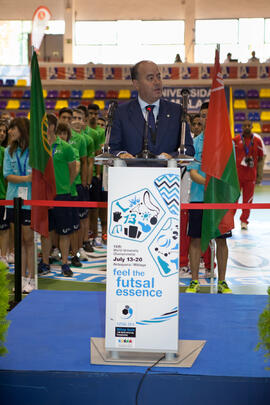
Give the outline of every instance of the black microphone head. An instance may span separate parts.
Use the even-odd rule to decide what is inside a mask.
[[[181,91],[182,98],[183,97],[188,96],[190,94],[190,90],[187,88],[183,88]]]
[[[118,106],[118,102],[116,100],[112,100],[109,105],[107,117],[108,117],[108,121],[109,120],[114,118],[115,109],[116,110]]]

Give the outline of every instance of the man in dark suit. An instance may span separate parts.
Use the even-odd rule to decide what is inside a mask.
[[[138,92],[138,98],[121,105],[117,109],[111,132],[110,144],[111,152],[116,155],[122,158],[132,158],[141,153],[144,147],[144,136],[146,129],[146,117],[150,117],[149,109],[153,113],[153,124],[148,132],[148,148],[154,155],[168,158],[175,157],[178,153],[177,151],[180,145],[181,129],[181,118],[182,110],[181,105],[167,101],[161,99],[162,93],[162,84],[161,75],[157,65],[150,61],[141,61],[132,67],[131,72],[131,77],[135,88]],[[185,144],[185,153],[190,156],[194,156],[193,142],[187,125]]]

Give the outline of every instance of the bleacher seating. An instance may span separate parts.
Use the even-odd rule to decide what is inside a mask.
[[[59,110],[63,108],[68,108],[68,101],[66,100],[58,100],[56,101],[55,110]]]
[[[270,100],[261,100],[260,107],[262,109],[270,109]]]
[[[242,133],[242,124],[235,124],[234,129],[234,130],[236,134],[241,133]]]
[[[11,97],[17,99],[21,99],[23,95],[23,91],[21,90],[16,90],[12,91]]]
[[[76,108],[80,105],[80,101],[78,100],[69,100],[68,105],[68,107],[74,109],[72,108]]]
[[[23,87],[27,86],[27,80],[23,79],[18,79],[16,85],[17,86]]]
[[[108,90],[106,94],[106,98],[109,99],[109,98],[112,99],[117,99],[118,97],[118,91],[114,90]]]
[[[137,98],[138,94],[137,90],[133,90],[131,93],[131,98]]]
[[[43,97],[44,99],[47,98],[47,90],[45,89],[43,89]]]
[[[14,110],[19,109],[20,105],[20,104],[19,100],[17,100],[9,99],[7,104],[6,107],[7,110]]]
[[[80,90],[72,90],[71,93],[71,98],[80,99],[81,99],[82,95],[82,91]]]
[[[4,83],[3,79],[0,79],[0,86],[3,86],[4,84]]]
[[[253,122],[252,128],[252,132],[259,133],[263,132],[261,130],[261,126],[259,122]]]
[[[102,90],[96,90],[95,93],[95,98],[98,99],[102,99],[106,98],[106,92]]]
[[[244,121],[246,118],[246,114],[243,112],[236,112],[234,115],[234,120],[237,121]]]
[[[15,80],[13,79],[6,79],[5,84],[3,84],[7,87],[13,87],[15,84]]]
[[[235,99],[234,102],[234,109],[247,109],[247,105],[246,100],[242,99]]]
[[[260,120],[260,114],[257,112],[249,112],[248,115],[248,120],[252,121],[255,122],[253,121],[259,122]]]
[[[261,120],[264,121],[270,121],[270,111],[262,111],[261,116]]]
[[[47,99],[53,98],[51,99],[57,99],[58,97],[58,91],[56,90],[48,90],[47,95]]]
[[[19,109],[28,110],[30,110],[30,100],[22,100],[20,101],[20,105]]]
[[[247,108],[250,109],[259,109],[260,107],[260,105],[259,100],[252,99],[248,99],[247,102]]]
[[[249,89],[247,92],[247,98],[251,98],[254,99],[259,98],[259,93],[257,89]]]
[[[121,99],[129,99],[131,95],[131,93],[129,89],[120,89],[119,91],[118,98]]]
[[[94,100],[93,103],[98,105],[101,111],[102,110],[105,108],[105,104],[104,100]]]
[[[3,89],[0,94],[0,98],[5,98],[7,99],[11,98],[11,94],[12,94],[10,90]]]
[[[261,89],[260,90],[259,97],[262,98],[269,98],[270,96],[270,88],[263,88]]]
[[[31,91],[29,90],[25,90],[22,97],[25,98],[30,98],[31,94]]]
[[[84,90],[82,95],[82,99],[93,99],[95,96],[95,91],[91,89],[88,89]]]
[[[236,89],[234,92],[234,99],[245,99],[246,97],[246,92],[242,89]]]
[[[58,97],[58,98],[63,99],[69,99],[71,94],[70,91],[71,90],[60,90]]]
[[[0,100],[0,108],[1,110],[6,108],[7,103],[8,102],[4,100]]]
[[[262,132],[265,133],[270,133],[270,124],[263,124],[262,127]]]
[[[26,117],[28,113],[26,112],[28,111],[19,111],[16,113],[16,117]]]
[[[45,108],[49,110],[54,110],[55,108],[56,101],[51,99],[46,99],[45,102]]]

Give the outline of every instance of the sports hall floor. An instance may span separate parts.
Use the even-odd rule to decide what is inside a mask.
[[[268,286],[270,286],[270,210],[262,209],[264,210],[252,210],[250,218],[250,223],[247,231],[241,231],[239,219],[240,213],[238,210],[235,218],[235,228],[233,232],[233,236],[229,241],[229,257],[227,271],[227,280],[234,294],[266,294]],[[95,253],[89,256],[89,261],[83,263],[83,267],[79,269],[72,268],[74,275],[71,279],[67,279],[61,276],[60,266],[56,264],[51,266],[51,273],[45,276],[39,278],[39,289],[62,290],[75,290],[92,291],[105,290],[106,286],[106,246],[95,249]],[[254,202],[259,203],[270,203],[270,181],[264,181],[262,185],[256,187]],[[201,292],[210,292],[210,279],[204,278],[204,268],[200,269],[200,283],[202,287]],[[189,284],[190,277],[180,278],[180,291],[184,291],[186,285]]]

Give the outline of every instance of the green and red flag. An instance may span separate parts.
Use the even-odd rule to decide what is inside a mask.
[[[216,50],[214,71],[206,127],[204,135],[204,140],[201,170],[206,173],[206,180],[204,198],[204,203],[233,203],[237,201],[240,195],[240,190],[237,172],[227,107],[224,86],[223,77],[221,71],[219,59],[219,51]],[[201,244],[202,251],[206,250],[210,240],[215,238],[233,229],[234,227],[234,216],[235,210],[221,209],[212,209],[210,210],[204,210],[203,214]]]
[[[43,93],[38,62],[36,52],[33,52],[31,64],[31,96],[30,119],[30,131],[29,154],[29,163],[32,168],[32,200],[53,200],[56,194],[55,178],[54,171],[51,148],[48,139],[48,122],[44,104]],[[31,215],[31,228],[35,231],[46,237],[48,236],[48,207],[42,206],[32,206]]]

